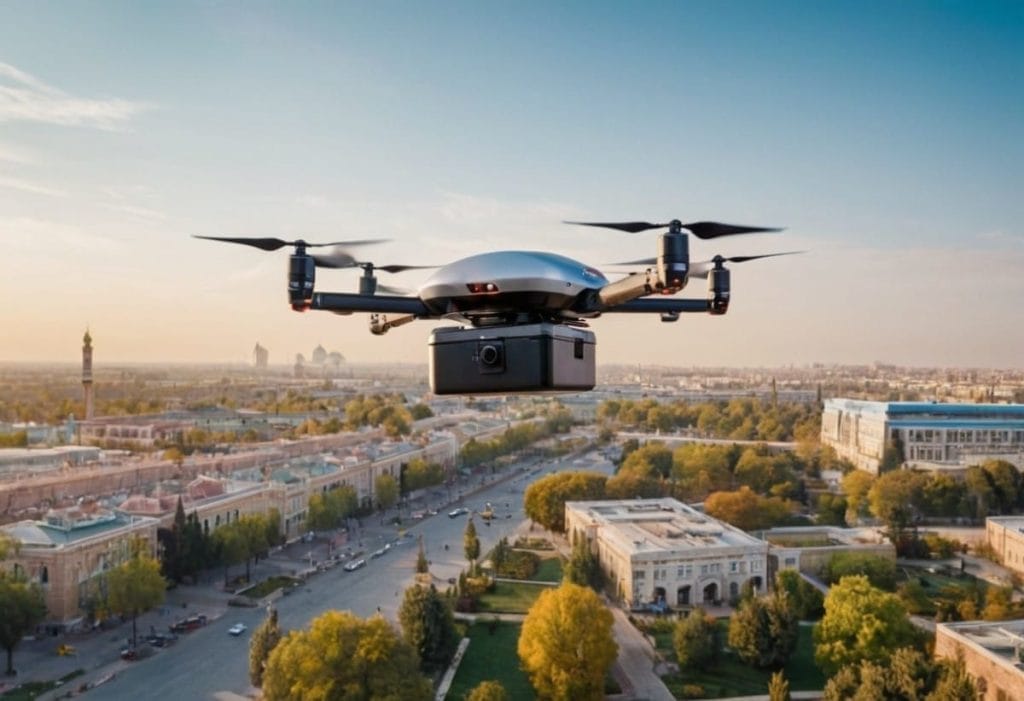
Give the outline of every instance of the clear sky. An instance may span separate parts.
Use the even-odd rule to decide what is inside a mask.
[[[0,15],[0,361],[76,361],[86,325],[94,337],[97,361],[247,361],[256,341],[270,349],[272,362],[286,362],[320,344],[355,361],[426,361],[430,321],[371,337],[366,317],[290,312],[285,293],[286,254],[198,241],[192,235],[394,239],[367,252],[378,263],[441,263],[480,251],[519,248],[554,251],[594,264],[655,254],[657,232],[637,235],[564,226],[561,219],[718,221],[788,227],[784,233],[690,242],[693,258],[802,249],[808,254],[734,265],[732,309],[724,318],[690,314],[671,326],[653,316],[603,317],[595,322],[599,361],[688,365],[761,365],[881,361],[915,364],[1024,368],[1024,4],[1019,2],[772,2],[65,2],[4,2]],[[356,271],[322,272],[320,289],[355,291]],[[422,275],[382,276],[383,282],[415,287]]]

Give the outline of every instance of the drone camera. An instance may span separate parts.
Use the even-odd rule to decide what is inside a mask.
[[[480,328],[447,327],[435,329],[430,336],[430,380],[434,394],[467,394],[542,391],[579,391],[592,389],[595,383],[595,338],[593,332],[583,329],[545,322],[540,323]]]
[[[288,291],[289,301],[294,309],[303,311],[309,308],[309,303],[313,295],[315,280],[315,260],[310,256],[303,253],[290,256],[289,264]]]

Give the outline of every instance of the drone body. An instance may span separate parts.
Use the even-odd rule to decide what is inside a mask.
[[[683,311],[719,315],[727,312],[730,295],[730,272],[723,264],[789,253],[714,258],[708,261],[690,262],[687,231],[700,238],[773,231],[778,229],[699,222],[685,225],[675,219],[668,224],[567,222],[635,233],[657,228],[669,228],[660,238],[657,257],[612,265],[644,267],[613,282],[595,268],[557,253],[513,250],[478,254],[440,266],[412,296],[391,294],[376,282],[375,270],[393,273],[434,266],[406,265],[380,265],[358,260],[345,248],[377,241],[355,241],[325,244],[262,238],[197,237],[247,245],[267,250],[295,246],[289,261],[288,300],[296,311],[318,309],[343,314],[371,312],[370,331],[377,335],[419,319],[448,319],[470,324],[467,329],[437,328],[431,338],[431,386],[438,394],[466,394],[591,389],[594,384],[594,335],[585,329],[586,320],[607,313],[658,313],[664,322],[675,322]],[[358,294],[315,291],[315,268],[362,268]],[[674,297],[693,277],[707,277],[707,295],[702,299],[681,299]],[[328,255],[307,253],[308,248],[339,246]]]

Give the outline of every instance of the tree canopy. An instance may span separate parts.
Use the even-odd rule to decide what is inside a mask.
[[[751,597],[742,602],[730,619],[728,634],[728,644],[744,662],[760,669],[779,669],[784,666],[793,652],[797,643],[799,620],[783,589],[765,597]]]
[[[524,510],[527,516],[548,530],[560,533],[565,532],[565,503],[568,501],[601,499],[605,497],[605,489],[606,477],[599,473],[583,471],[553,473],[531,483],[524,493]]]
[[[686,618],[676,622],[673,634],[673,646],[680,669],[694,670],[702,669],[713,665],[717,662],[721,646],[721,635],[715,619],[698,606]]]
[[[13,653],[22,640],[45,616],[47,610],[43,594],[38,585],[31,584],[9,573],[0,573],[0,645],[6,650],[6,673],[10,675],[14,674]]]
[[[111,570],[107,575],[108,603],[112,611],[132,617],[132,644],[135,645],[137,636],[136,621],[138,615],[162,603],[166,594],[166,583],[160,572],[160,565],[158,561],[141,552],[137,551],[131,559]]]
[[[586,587],[565,582],[557,588],[544,591],[537,599],[524,620],[518,644],[518,653],[523,667],[540,697],[557,701],[582,701],[604,698],[604,679],[617,654],[617,646],[612,635],[613,617],[596,593]]]
[[[705,510],[709,515],[726,522],[742,530],[749,531],[765,529],[785,523],[792,516],[793,504],[778,497],[765,497],[755,493],[746,485],[736,491],[713,492],[705,501]]]
[[[433,696],[431,684],[420,672],[416,653],[382,617],[360,619],[351,613],[331,610],[313,620],[308,630],[290,632],[271,652],[263,676],[263,694],[266,701],[349,701],[353,699],[364,699],[368,701],[429,701]]]
[[[423,671],[429,674],[446,667],[450,661],[458,644],[459,636],[455,628],[453,616],[448,604],[433,585],[426,587],[415,585],[406,590],[398,614],[402,629],[404,639],[419,655]]]
[[[833,585],[825,599],[825,614],[814,630],[816,664],[829,674],[846,665],[862,660],[881,662],[897,649],[914,643],[918,636],[907,618],[905,606],[897,596],[873,587],[866,576],[846,576],[837,584]]]
[[[249,677],[252,684],[257,687],[261,687],[264,670],[270,653],[282,638],[283,634],[278,623],[277,608],[272,608],[267,617],[255,630],[250,641],[249,654]]]

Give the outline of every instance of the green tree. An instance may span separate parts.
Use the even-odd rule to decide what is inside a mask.
[[[427,574],[429,571],[429,563],[426,557],[422,539],[420,539],[419,544],[415,569],[416,573],[421,574]]]
[[[787,679],[782,671],[777,671],[771,675],[768,687],[769,701],[791,701],[790,687]]]
[[[509,701],[508,694],[503,686],[499,682],[492,680],[486,680],[481,682],[468,693],[465,697],[465,701]]]
[[[799,621],[785,591],[778,592],[766,597],[752,597],[744,601],[731,617],[728,630],[728,644],[744,662],[761,669],[779,669],[784,666],[795,648],[797,642]]]
[[[389,509],[396,503],[399,496],[399,486],[394,477],[387,473],[383,473],[376,478],[375,483],[375,492],[378,508],[383,511]]]
[[[887,535],[893,543],[898,545],[905,536],[907,530],[914,522],[919,512],[924,492],[924,485],[927,478],[921,473],[910,470],[899,470],[883,474],[873,484],[868,495],[871,513],[885,523],[888,529]]]
[[[851,552],[842,552],[834,554],[829,560],[825,569],[825,579],[828,584],[836,583],[847,575],[861,574],[867,577],[872,586],[888,591],[894,591],[896,587],[897,570],[895,560],[869,553]]]
[[[827,674],[831,674],[843,666],[860,661],[882,662],[898,648],[913,644],[918,637],[906,616],[906,610],[898,596],[872,587],[866,576],[848,576],[832,586],[825,600],[825,614],[814,630],[815,649],[815,661]]]
[[[785,591],[787,595],[787,601],[792,608],[793,612],[799,620],[816,620],[823,614],[824,595],[804,578],[796,570],[786,569],[777,572],[775,579],[775,586],[777,591]]]
[[[278,621],[278,614],[276,608],[271,608],[267,617],[253,633],[249,648],[249,677],[251,684],[257,687],[261,687],[264,671],[270,654],[283,636]]]
[[[717,664],[721,643],[721,635],[716,620],[698,606],[685,618],[676,623],[673,632],[673,645],[680,668],[686,670],[706,669]]]
[[[603,584],[603,573],[596,555],[592,551],[588,538],[583,534],[574,534],[573,541],[573,546],[570,557],[564,566],[563,575],[564,581],[568,581],[581,586],[587,586],[599,592]]]
[[[279,642],[271,652],[264,671],[262,690],[266,701],[348,701],[354,699],[364,699],[368,701],[427,701],[433,697],[431,684],[419,671],[416,653],[381,616],[363,620],[349,612],[331,610],[313,620],[308,630],[292,631]]]
[[[958,656],[955,660],[940,660],[940,677],[933,690],[928,696],[926,701],[977,701],[981,696],[972,676],[966,672],[963,656]]]
[[[137,615],[163,603],[166,592],[166,583],[160,572],[160,564],[155,560],[138,549],[132,558],[111,570],[107,575],[108,603],[111,611],[132,617],[132,645],[135,646],[137,641]],[[135,544],[136,549],[141,544]]]
[[[475,564],[480,554],[480,544],[475,525],[474,520],[470,517],[465,528],[463,538],[464,554],[467,560],[470,564],[470,569],[471,573],[475,571]]]
[[[450,661],[458,644],[459,636],[455,628],[452,612],[445,598],[441,596],[433,585],[426,587],[415,585],[406,590],[398,614],[402,629],[404,640],[419,654],[422,671],[431,674],[446,667]]]
[[[597,594],[588,588],[565,582],[557,588],[542,592],[524,619],[518,643],[518,653],[522,666],[540,697],[557,701],[582,701],[604,698],[604,679],[617,655],[617,647],[612,634],[613,617]]]
[[[861,517],[866,516],[869,512],[868,494],[875,479],[872,474],[862,470],[854,470],[844,475],[841,482],[842,490],[846,497],[847,505],[846,521],[850,525],[855,525]]]
[[[920,651],[909,647],[896,649],[887,660],[880,662],[865,660],[842,667],[827,683],[823,695],[824,701],[976,701],[979,695],[971,677],[964,672],[962,661],[948,660],[933,661]]]
[[[47,609],[42,591],[37,585],[29,583],[8,573],[0,573],[0,645],[6,650],[6,674],[11,675],[15,674],[13,663],[13,652],[25,637],[45,617]]]
[[[212,538],[212,542],[220,564],[224,567],[224,584],[226,588],[229,583],[229,567],[247,560],[248,555],[247,546],[244,536],[234,524],[227,524],[214,531]]]

